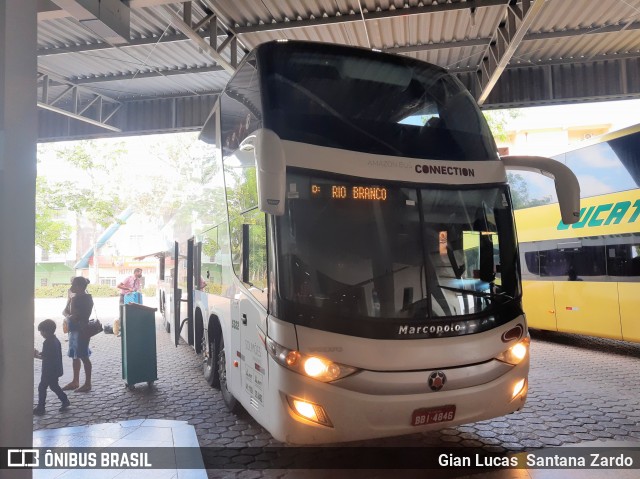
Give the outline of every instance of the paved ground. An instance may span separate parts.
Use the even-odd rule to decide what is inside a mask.
[[[426,433],[381,440],[358,442],[362,446],[464,446],[477,447],[490,451],[520,451],[535,447],[568,445],[600,440],[637,441],[640,447],[640,345],[609,340],[593,339],[570,335],[533,332],[529,399],[524,410],[507,417]],[[121,376],[120,340],[112,335],[100,334],[92,339],[94,373],[93,390],[89,393],[70,393],[72,407],[65,413],[57,413],[57,398],[49,392],[50,413],[34,419],[34,430],[144,418],[157,418],[187,421],[195,427],[201,446],[262,446],[279,444],[247,414],[233,415],[226,410],[219,392],[207,385],[202,376],[202,363],[191,348],[183,344],[176,349],[162,327],[158,315],[156,333],[159,379],[152,389],[140,384],[132,391],[125,388]],[[285,471],[230,471],[209,471],[209,477],[301,477],[299,471],[295,474]],[[36,300],[36,323],[48,316],[61,322],[60,313],[65,303],[60,300]],[[108,324],[117,312],[117,298],[96,301],[99,318]],[[70,360],[66,359],[62,385],[71,378]],[[34,399],[37,395],[40,367],[36,360]],[[37,334],[36,347],[40,347],[42,339]],[[353,471],[348,477],[359,477],[359,471]],[[303,477],[323,477],[310,472]]]

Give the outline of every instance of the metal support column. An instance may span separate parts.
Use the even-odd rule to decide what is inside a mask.
[[[38,122],[36,103],[37,41],[37,0],[1,0],[0,5],[0,392],[0,447],[29,448],[32,444],[32,415],[34,392],[33,376],[34,318],[33,292],[34,286],[34,248],[36,149]],[[31,469],[10,471],[13,478],[31,478]]]

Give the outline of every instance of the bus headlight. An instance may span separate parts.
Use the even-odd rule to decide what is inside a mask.
[[[513,365],[519,364],[528,354],[530,342],[529,336],[527,336],[496,357],[497,360]]]
[[[514,386],[512,393],[512,400],[514,399],[522,393],[525,389],[526,381],[525,379],[520,379]]]
[[[323,382],[329,382],[346,377],[356,372],[358,369],[353,367],[333,362],[325,358],[303,354],[298,351],[285,348],[269,338],[266,338],[266,342],[267,350],[271,357],[279,364],[298,373]]]
[[[323,407],[320,405],[304,400],[287,396],[287,400],[292,410],[298,415],[310,421],[329,427],[333,427],[331,422]]]

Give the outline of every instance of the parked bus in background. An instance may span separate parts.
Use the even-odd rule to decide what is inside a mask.
[[[523,303],[529,327],[538,329],[573,333],[638,342],[640,338],[640,323],[637,318],[640,307],[640,189],[640,124],[579,144],[577,148],[554,157],[572,170],[579,179],[582,199],[579,220],[570,226],[560,222],[552,215],[556,205],[541,205],[517,210],[515,214],[519,240],[523,280]],[[551,202],[554,193],[536,179],[525,174],[520,177],[525,181],[530,201],[534,203]]]
[[[579,199],[575,177],[562,164],[546,158],[498,157],[493,137],[473,98],[461,83],[443,69],[411,58],[357,48],[305,42],[270,42],[249,53],[220,96],[200,135],[211,147],[212,169],[217,175],[210,195],[225,198],[215,204],[203,201],[198,214],[184,215],[192,229],[176,227],[186,233],[176,239],[175,259],[185,253],[186,293],[175,283],[172,326],[177,344],[179,334],[205,357],[204,378],[219,390],[231,411],[242,406],[278,440],[298,444],[330,443],[420,432],[504,415],[523,408],[527,393],[529,335],[521,306],[521,290],[515,227],[505,167],[541,171],[563,184],[562,218],[569,223],[578,217]]]

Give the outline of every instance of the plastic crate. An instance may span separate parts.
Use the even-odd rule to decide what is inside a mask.
[[[142,295],[140,292],[131,292],[124,295],[124,304],[134,303],[135,304],[142,304],[143,300]]]

